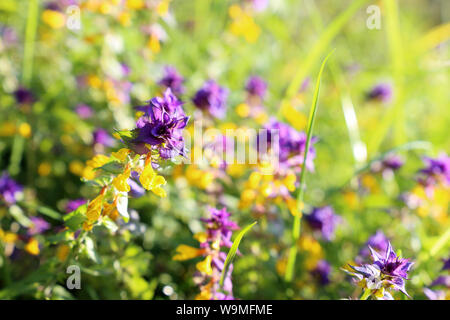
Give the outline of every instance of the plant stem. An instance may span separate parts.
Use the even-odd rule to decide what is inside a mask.
[[[360,298],[360,300],[367,300],[371,295],[371,290],[369,289],[365,289],[365,290]]]

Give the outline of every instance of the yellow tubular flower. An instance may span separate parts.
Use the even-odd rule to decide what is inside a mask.
[[[53,29],[57,29],[62,28],[65,24],[65,18],[64,14],[58,11],[52,10],[45,10],[42,14],[42,20]]]
[[[149,163],[145,165],[144,169],[139,178],[139,180],[144,188],[151,191],[160,197],[166,197],[166,193],[165,190],[160,186],[166,184],[164,177],[157,175],[157,174],[154,170],[151,165],[151,163]]]
[[[70,247],[69,246],[65,244],[60,244],[57,249],[56,256],[60,262],[64,262],[67,258],[68,255],[70,251]]]
[[[118,191],[123,192],[128,192],[130,191],[130,187],[127,182],[127,181],[129,178],[131,173],[131,169],[129,168],[127,169],[126,169],[124,173],[120,174],[115,178],[113,179],[112,183],[113,185]]]
[[[207,234],[204,232],[199,232],[193,235],[194,239],[195,239],[200,243],[206,242],[207,238]]]
[[[203,261],[197,263],[196,266],[199,271],[207,275],[212,275],[213,270],[212,269],[211,264],[212,258],[209,254]]]
[[[88,204],[86,215],[90,223],[94,222],[98,220],[101,214],[103,203],[104,195],[101,193],[93,200]]]
[[[128,155],[131,151],[128,149],[126,148],[122,148],[116,152],[112,152],[111,155],[115,158],[121,162],[124,162],[126,160]]]
[[[98,154],[91,159],[86,162],[86,165],[93,168],[97,168],[101,167],[107,163],[109,162],[109,157],[108,157],[104,155]]]
[[[172,259],[172,260],[179,261],[187,260],[200,256],[204,251],[205,250],[196,248],[186,245],[179,245],[176,249],[176,254]]]

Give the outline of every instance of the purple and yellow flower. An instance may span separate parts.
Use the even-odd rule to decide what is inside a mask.
[[[369,246],[378,251],[384,252],[387,250],[389,242],[388,238],[385,235],[381,230],[377,230],[375,234],[370,237],[369,238],[367,242],[365,247],[360,251],[360,255],[364,257],[368,257],[370,255],[370,251],[368,247],[367,246]]]
[[[253,76],[248,79],[246,86],[246,90],[250,96],[257,97],[262,100],[264,97],[266,93],[267,89],[267,83],[261,78],[257,76]]]
[[[377,100],[385,103],[389,102],[392,98],[393,93],[392,91],[392,87],[390,84],[386,83],[382,83],[378,84],[374,87],[371,90],[367,95],[368,100]]]
[[[198,90],[192,100],[195,106],[200,109],[208,113],[213,117],[218,118],[223,118],[225,115],[227,106],[228,90],[220,86],[213,80],[208,80],[203,86],[200,90]]]

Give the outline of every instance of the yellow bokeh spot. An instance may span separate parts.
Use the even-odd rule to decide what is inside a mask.
[[[31,238],[25,246],[24,249],[29,253],[33,255],[38,255],[40,252],[39,246],[39,242],[35,239],[33,238]]]
[[[21,123],[18,128],[18,133],[22,136],[26,138],[28,138],[30,137],[32,132],[31,127],[28,123]]]
[[[202,254],[204,250],[196,248],[186,245],[179,245],[176,249],[176,254],[172,259],[176,261],[180,261],[187,260],[197,257]]]
[[[59,245],[56,252],[56,256],[60,262],[64,262],[67,258],[68,255],[70,251],[70,247],[69,246],[65,244],[60,244],[62,245]]]
[[[38,174],[41,176],[48,176],[51,172],[51,165],[47,162],[42,162],[38,167]]]
[[[65,16],[61,12],[53,10],[45,10],[42,14],[42,20],[53,29],[57,29],[62,28],[65,24]]]

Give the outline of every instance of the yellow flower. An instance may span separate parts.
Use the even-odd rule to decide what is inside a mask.
[[[199,242],[201,243],[206,242],[207,238],[207,234],[204,232],[199,232],[193,235],[194,239],[195,239]]]
[[[284,178],[283,183],[287,188],[290,192],[296,191],[295,190],[296,175],[292,173],[290,173]]]
[[[129,168],[127,169],[126,169],[124,173],[120,174],[115,178],[113,179],[112,183],[115,188],[119,191],[122,192],[126,192],[130,191],[130,187],[127,182],[127,181],[129,178],[131,173],[131,169]]]
[[[149,164],[146,164],[144,169],[139,178],[139,180],[144,188],[151,191],[157,195],[161,197],[166,197],[166,193],[165,190],[160,186],[165,184],[166,182],[164,178],[164,177],[157,175],[157,174],[152,167],[151,163],[147,163]]]
[[[229,9],[229,15],[233,20],[230,26],[230,30],[234,35],[239,36],[243,36],[248,42],[253,43],[257,40],[261,31],[259,27],[255,23],[250,15],[245,12],[237,5],[232,5]]]
[[[142,9],[144,6],[145,5],[143,0],[127,0],[126,2],[126,6],[127,8],[135,10]]]
[[[0,239],[5,243],[13,243],[17,241],[18,237],[18,235],[12,232],[4,232],[4,231],[0,229]]]
[[[195,298],[195,300],[210,300],[212,297],[211,289],[212,289],[213,282],[209,282],[208,284],[202,287],[200,292]]]
[[[42,14],[42,20],[53,29],[57,29],[62,28],[65,24],[65,18],[64,14],[58,11],[54,10],[45,10]]]
[[[126,160],[128,155],[131,151],[128,149],[126,148],[122,148],[116,152],[112,152],[111,155],[115,158],[121,162],[124,162]]]
[[[56,256],[60,262],[64,262],[67,258],[68,255],[70,251],[70,247],[69,246],[65,244],[60,244],[57,249]]]
[[[186,245],[179,245],[176,249],[176,254],[172,259],[176,261],[180,261],[187,260],[200,256],[204,251],[205,250],[196,248]]]
[[[199,262],[196,264],[196,268],[201,272],[207,275],[212,275],[213,270],[212,269],[211,264],[212,258],[209,254],[203,261]]]
[[[250,113],[250,109],[249,105],[245,103],[242,103],[238,105],[235,110],[238,115],[243,118],[244,118],[248,117]]]
[[[109,157],[105,156],[107,155],[98,154],[91,159],[86,162],[86,165],[93,168],[97,168],[101,167],[107,163],[109,162]]]
[[[296,200],[290,197],[286,199],[286,201],[287,205],[290,212],[293,216],[300,215],[300,219],[301,218],[302,212],[298,210],[297,202]]]
[[[155,34],[151,34],[149,41],[148,40],[147,46],[153,53],[157,53],[159,52],[161,48],[159,39],[158,38]]]
[[[51,165],[47,162],[42,162],[38,167],[38,174],[41,176],[48,176],[51,172]]]
[[[291,126],[298,130],[302,130],[306,127],[307,121],[307,119],[305,115],[290,104],[291,103],[286,103],[286,102],[282,104],[281,111],[283,116],[288,122]]]
[[[95,199],[90,202],[87,208],[86,215],[89,221],[90,222],[94,222],[98,220],[101,214],[103,203],[104,196],[101,192]]]
[[[15,134],[16,130],[16,125],[12,122],[8,122],[10,121],[3,123],[0,126],[0,136],[12,136]]]
[[[31,238],[25,246],[26,247],[24,247],[27,252],[33,255],[37,255],[40,253],[39,244],[40,243],[36,240],[37,239]]]
[[[163,0],[157,5],[156,9],[156,12],[161,16],[166,16],[167,14],[168,13],[170,0]]]
[[[24,122],[25,123],[21,123],[18,128],[18,131],[20,135],[26,138],[28,138],[30,137],[32,132],[31,127],[29,124]]]
[[[84,231],[88,231],[92,230],[93,226],[93,224],[91,224],[86,221],[84,222],[82,227]]]

